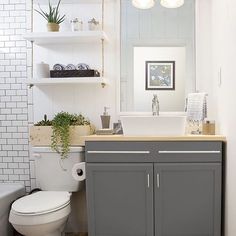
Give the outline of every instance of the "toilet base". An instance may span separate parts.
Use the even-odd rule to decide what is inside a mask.
[[[63,232],[71,210],[70,204],[69,204],[64,207],[56,211],[50,212],[44,214],[34,215],[20,215],[16,213],[12,210],[10,211],[9,220],[12,225],[16,231],[25,236],[63,236]]]
[[[64,228],[68,217],[66,217],[64,218],[59,220],[55,222],[47,224],[34,226],[29,226],[23,225],[25,226],[17,225],[13,224],[13,226],[17,232],[18,232],[24,235],[25,236],[63,236],[63,230]]]

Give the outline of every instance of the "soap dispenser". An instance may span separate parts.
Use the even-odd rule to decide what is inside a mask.
[[[109,108],[110,107],[104,107],[104,112],[102,116],[101,114],[102,128],[103,129],[109,129],[110,125],[110,116],[107,111]]]

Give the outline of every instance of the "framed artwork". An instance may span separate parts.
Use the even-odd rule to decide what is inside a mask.
[[[175,90],[175,61],[146,61],[146,90]]]

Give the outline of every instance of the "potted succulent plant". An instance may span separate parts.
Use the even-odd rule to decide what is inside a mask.
[[[35,9],[35,11],[39,13],[43,18],[47,20],[48,24],[47,25],[48,31],[52,32],[56,32],[59,31],[60,25],[65,19],[65,15],[61,16],[60,16],[59,12],[59,8],[61,1],[62,0],[59,0],[57,6],[53,8],[49,0],[49,10],[50,11],[46,12],[39,6],[39,8],[40,10]]]
[[[70,146],[74,146],[83,144],[80,138],[83,136],[89,135],[93,133],[93,129],[90,121],[86,119],[83,115],[79,114],[80,115],[74,114],[70,114],[66,112],[61,112],[56,114],[53,120],[48,120],[46,114],[43,120],[39,122],[30,128],[30,141],[33,146],[51,146],[52,150],[58,152],[61,156],[61,158],[67,158]]]

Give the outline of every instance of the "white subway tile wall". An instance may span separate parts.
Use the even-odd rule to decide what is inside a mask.
[[[30,191],[31,185],[35,185],[35,177],[34,170],[30,171],[30,166],[34,169],[33,162],[30,161],[28,139],[28,107],[32,107],[31,96],[28,100],[28,93],[31,93],[24,82],[27,76],[30,75],[31,67],[31,44],[26,42],[23,38],[22,35],[31,30],[31,0],[0,0],[0,182],[15,182],[24,184],[27,191]]]

